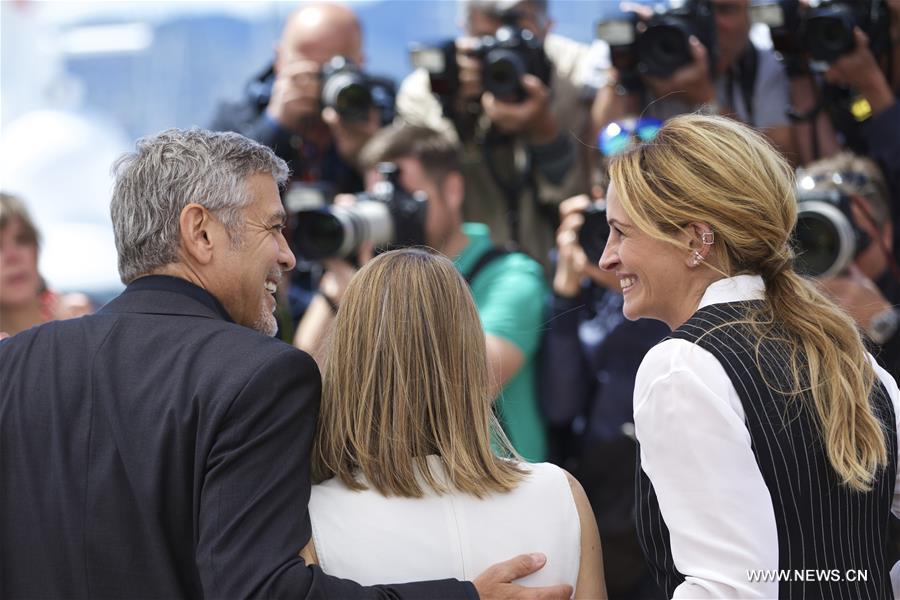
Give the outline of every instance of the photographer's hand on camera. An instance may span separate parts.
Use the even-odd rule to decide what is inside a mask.
[[[377,108],[370,109],[367,120],[358,122],[349,122],[341,118],[337,111],[331,107],[324,107],[321,114],[322,119],[329,127],[337,150],[342,159],[353,165],[357,165],[357,158],[362,148],[381,127],[381,116]]]
[[[539,145],[552,142],[559,133],[557,123],[550,110],[550,91],[540,79],[530,74],[525,74],[520,81],[527,96],[520,102],[505,101],[488,92],[483,93],[481,101],[484,112],[502,132],[514,134],[524,133],[532,145]]]
[[[695,36],[691,36],[689,40],[692,59],[692,63],[676,70],[669,78],[661,78],[646,76],[642,78],[653,95],[658,99],[670,95],[680,96],[693,106],[700,106],[714,101],[716,97],[711,75],[709,71],[708,56],[707,48]]]
[[[863,95],[870,104],[873,114],[877,114],[890,107],[895,101],[894,95],[889,84],[869,48],[869,39],[861,29],[856,26],[854,34],[856,44],[853,51],[840,57],[833,63],[825,74],[825,79],[830,83],[850,87]]]
[[[320,108],[320,90],[319,65],[312,61],[306,60],[300,60],[289,63],[284,69],[279,71],[273,84],[270,100],[265,112],[281,126],[287,130],[296,131],[304,121],[316,116]]]
[[[563,201],[560,205],[560,217],[561,223],[556,233],[557,259],[556,269],[553,280],[553,290],[556,295],[567,298],[573,298],[578,295],[584,275],[584,270],[588,260],[584,251],[578,243],[578,232],[584,222],[583,211],[589,207],[592,201],[586,193]]]

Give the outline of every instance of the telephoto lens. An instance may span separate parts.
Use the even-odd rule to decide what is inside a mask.
[[[368,78],[351,62],[341,56],[336,56],[323,66],[322,71],[323,84],[322,82],[321,101],[323,106],[334,108],[342,119],[349,121],[364,121],[368,119],[370,109],[374,106],[373,99]]]
[[[847,268],[859,252],[865,249],[871,240],[869,236],[855,225],[852,216],[849,197],[837,190],[798,192],[798,218],[793,238],[796,257],[795,264],[797,271],[802,274],[818,278],[825,278],[837,275]]]
[[[335,257],[346,258],[352,256],[364,241],[370,241],[376,246],[388,244],[394,239],[394,228],[388,206],[382,202],[367,200],[358,200],[354,205],[348,206],[335,205],[302,211],[298,216],[294,236],[294,246],[299,255],[309,260],[319,260]]]
[[[307,260],[317,261],[328,258],[346,258],[354,256],[364,242],[370,242],[378,252],[391,247],[421,245],[425,243],[424,229],[428,203],[425,192],[408,193],[399,184],[400,171],[393,163],[380,163],[377,168],[383,179],[375,184],[370,193],[355,194],[356,201],[350,205],[323,205],[311,207],[304,207],[292,212],[294,226],[293,247],[299,256]]]

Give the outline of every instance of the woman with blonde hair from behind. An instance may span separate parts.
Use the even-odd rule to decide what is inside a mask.
[[[791,168],[761,135],[729,118],[688,115],[668,120],[652,142],[641,144],[612,159],[606,212],[611,231],[600,265],[618,276],[624,295],[623,313],[629,318],[649,317],[664,321],[674,332],[647,353],[637,375],[634,394],[634,420],[639,443],[638,530],[647,559],[669,598],[897,598],[885,558],[890,512],[900,516],[900,488],[897,469],[898,385],[868,354],[853,321],[814,286],[794,271],[790,237],[798,216]]]
[[[526,464],[515,456],[492,413],[484,338],[478,314],[467,286],[451,261],[427,250],[411,248],[385,252],[367,263],[352,279],[341,302],[323,365],[323,396],[312,457],[313,487],[310,504],[313,538],[303,555],[328,573],[363,583],[387,583],[452,577],[469,580],[490,565],[516,554],[541,551],[548,559],[543,569],[516,582],[526,586],[572,585],[576,598],[605,598],[600,541],[592,511],[580,485],[564,471],[550,464]],[[507,457],[498,457],[491,449],[492,439],[505,449]]]

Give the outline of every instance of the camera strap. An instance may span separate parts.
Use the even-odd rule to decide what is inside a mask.
[[[492,246],[478,258],[475,264],[465,276],[466,282],[470,285],[477,275],[489,264],[496,259],[511,253],[509,250],[499,246]]]
[[[758,50],[750,40],[744,51],[734,65],[727,71],[726,88],[726,100],[730,109],[736,110],[734,102],[734,87],[736,79],[747,114],[747,124],[755,127],[754,93],[758,67]]]

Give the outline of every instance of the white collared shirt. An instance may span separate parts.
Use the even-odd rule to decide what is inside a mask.
[[[674,565],[686,579],[674,592],[674,598],[778,598],[778,582],[750,582],[749,570],[778,570],[778,535],[771,496],[754,457],[741,400],[724,369],[712,354],[687,340],[669,339],[649,350],[636,375],[634,399],[634,423],[640,447],[642,467],[651,480],[669,532]],[[706,289],[698,308],[720,303],[764,299],[765,285],[760,276],[741,275],[716,281]],[[900,415],[900,392],[894,379],[869,356],[878,377],[884,383],[893,404],[895,416]],[[896,478],[892,512],[900,517],[900,476]],[[891,571],[896,598],[900,592],[900,562]]]

